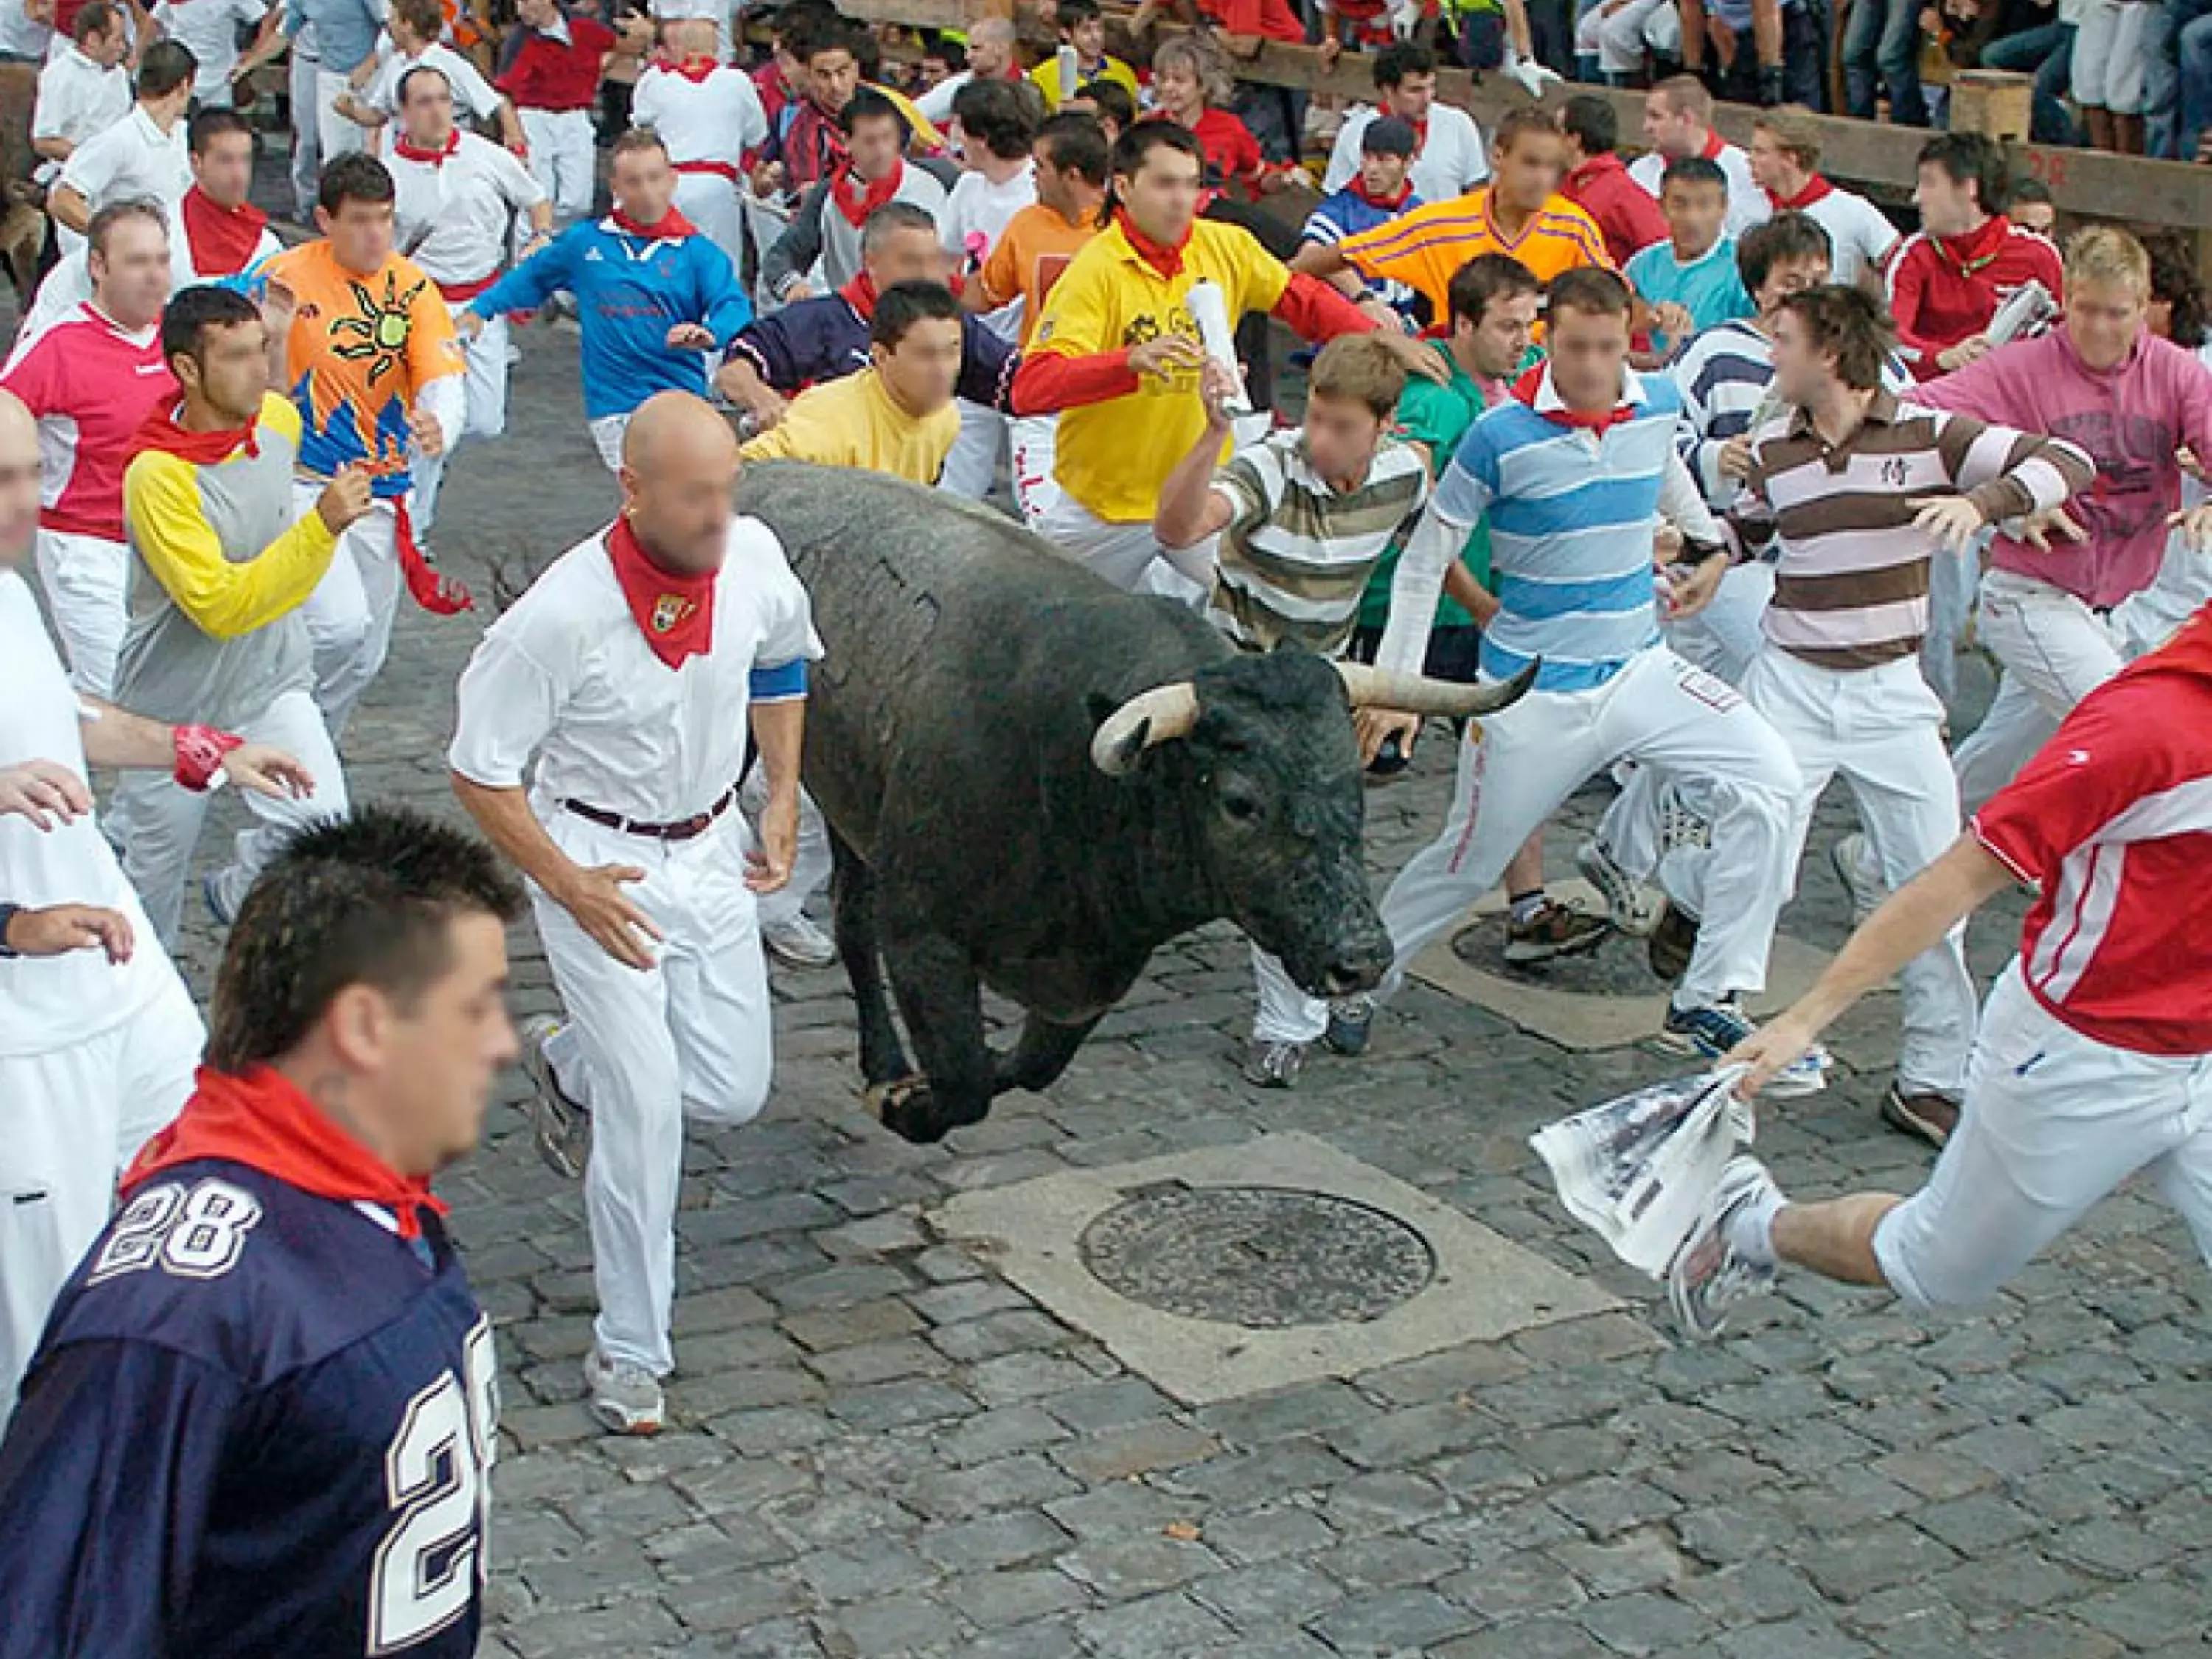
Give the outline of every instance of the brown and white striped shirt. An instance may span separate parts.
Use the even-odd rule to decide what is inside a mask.
[[[2067,442],[1903,403],[1886,391],[1876,394],[1860,427],[1840,445],[1829,446],[1801,409],[1769,422],[1753,434],[1752,474],[1730,522],[1743,549],[1756,554],[1778,537],[1775,592],[1765,616],[1764,630],[1771,644],[1816,665],[1841,670],[1867,668],[1912,655],[1927,629],[1932,539],[1913,523],[1926,498],[1964,494],[1992,523],[2058,506],[2094,477],[2089,457]]]

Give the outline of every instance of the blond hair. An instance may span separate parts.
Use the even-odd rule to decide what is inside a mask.
[[[1692,114],[1703,124],[1710,126],[1713,112],[1713,101],[1710,91],[1697,76],[1684,74],[1661,80],[1650,88],[1650,94],[1664,94],[1669,112]]]
[[[2147,249],[2131,234],[2110,226],[2092,226],[2075,234],[2067,245],[2064,264],[2065,283],[2069,289],[2080,283],[2106,283],[2132,288],[2137,295],[2148,298],[2151,290],[2150,262]]]
[[[1328,342],[1314,359],[1309,382],[1309,396],[1364,405],[1378,420],[1389,420],[1393,416],[1406,385],[1406,370],[1401,360],[1376,334],[1364,333],[1339,336]]]
[[[1209,36],[1193,34],[1170,38],[1154,52],[1152,67],[1155,79],[1168,68],[1176,65],[1191,72],[1199,82],[1209,107],[1227,106],[1235,94],[1235,79],[1224,53]]]
[[[1789,106],[1762,112],[1754,118],[1753,127],[1772,134],[1780,150],[1808,172],[1816,171],[1823,149],[1808,110],[1798,106]]]

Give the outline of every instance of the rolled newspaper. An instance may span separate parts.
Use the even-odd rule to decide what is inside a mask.
[[[1209,279],[1194,282],[1186,297],[1185,305],[1198,329],[1200,342],[1207,355],[1228,368],[1237,376],[1238,390],[1225,406],[1231,416],[1249,416],[1254,410],[1244,389],[1242,374],[1235,352],[1233,333],[1223,289]]]
[[[1063,102],[1075,96],[1079,87],[1079,66],[1078,53],[1072,45],[1063,43],[1056,49],[1055,58],[1059,98]]]

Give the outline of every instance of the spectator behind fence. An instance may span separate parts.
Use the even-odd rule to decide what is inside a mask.
[[[2050,15],[2043,21],[2001,36],[1983,47],[1979,64],[1986,69],[2033,76],[2033,94],[2030,136],[2034,143],[2074,146],[2080,142],[2080,131],[2065,101],[2070,86],[2073,52],[2081,0],[2030,0],[2028,1]]]
[[[1680,0],[1682,58],[1686,71],[1699,73],[1708,46],[1717,55],[1718,75],[1714,83],[1718,96],[1730,102],[1754,102],[1770,107],[1789,101],[1816,107],[1826,103],[1826,33],[1808,0]],[[1855,23],[1862,10],[1878,13],[1878,0],[1857,0],[1851,13]],[[1911,15],[1918,0],[1887,0],[1892,8],[1903,5]]]
[[[2081,106],[2088,143],[2095,149],[2131,155],[2143,154],[2146,33],[2151,14],[2158,9],[2157,0],[2083,0],[2072,56],[2071,80],[2075,101]]]

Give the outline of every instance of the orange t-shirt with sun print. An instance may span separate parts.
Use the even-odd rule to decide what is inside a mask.
[[[464,360],[449,309],[436,284],[410,260],[394,252],[372,276],[342,268],[326,241],[319,240],[273,256],[262,267],[270,284],[292,295],[295,310],[287,344],[286,391],[301,416],[301,471],[328,478],[351,464],[366,465],[378,498],[402,495],[410,484],[409,412],[422,386],[463,371]]]

